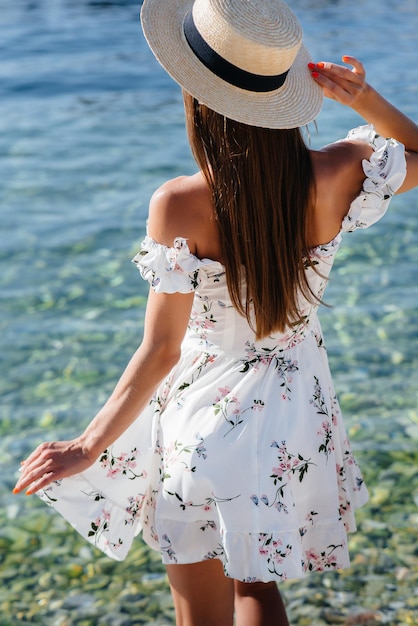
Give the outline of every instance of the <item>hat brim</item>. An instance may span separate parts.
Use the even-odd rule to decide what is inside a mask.
[[[250,125],[268,128],[283,129],[303,126],[315,119],[321,110],[323,99],[322,89],[315,83],[307,66],[311,59],[307,49],[302,45],[282,87],[273,91],[260,93],[252,92],[233,86],[217,76],[204,66],[189,47],[183,32],[183,19],[193,4],[193,0],[144,0],[141,12],[141,19],[144,35],[156,58],[171,77],[200,102],[204,104],[216,112],[229,118]]]

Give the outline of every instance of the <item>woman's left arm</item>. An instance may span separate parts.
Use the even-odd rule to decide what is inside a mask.
[[[17,493],[28,488],[27,493],[32,493],[47,486],[50,482],[79,473],[88,468],[108,446],[114,442],[136,419],[140,419],[140,414],[149,401],[158,385],[168,374],[180,357],[181,345],[189,322],[194,292],[155,293],[151,287],[148,299],[145,316],[144,333],[142,343],[132,357],[110,397],[81,435],[70,441],[46,442],[37,447],[22,464],[21,474],[13,492]],[[172,240],[171,228],[176,234],[185,227],[182,208],[183,203],[179,201],[175,193],[171,192],[155,194],[150,204],[149,235],[163,243]],[[187,234],[193,247],[193,232]]]
[[[145,319],[144,337],[140,346],[133,356],[108,400],[80,436],[70,441],[46,442],[37,447],[22,464],[21,474],[13,491],[17,493],[28,488],[27,495],[46,487],[49,483],[83,471],[93,464],[103,450],[117,439],[141,413],[158,385],[176,363],[180,355],[180,348],[188,323],[194,294],[156,294],[150,290]]]

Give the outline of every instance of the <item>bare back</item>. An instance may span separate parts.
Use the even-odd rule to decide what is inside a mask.
[[[200,258],[208,258],[222,262],[220,242],[211,193],[202,174],[199,172],[192,176],[183,176],[166,182],[153,196],[150,206],[149,230],[151,237],[170,247],[175,237],[181,236],[187,238],[190,251]],[[338,233],[343,219],[347,213],[350,205],[360,192],[364,178],[361,160],[369,158],[372,150],[367,144],[359,141],[343,141],[325,147],[318,151],[311,151],[316,191],[310,208],[312,219],[312,227],[308,243],[313,246],[330,242]]]

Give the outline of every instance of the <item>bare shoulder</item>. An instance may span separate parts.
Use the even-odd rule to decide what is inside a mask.
[[[312,157],[316,187],[316,196],[314,206],[315,235],[316,243],[326,243],[336,236],[340,229],[341,223],[348,211],[351,203],[357,197],[361,190],[365,176],[362,165],[363,159],[369,159],[373,149],[365,142],[354,140],[346,140],[328,145],[318,151],[312,151]]]
[[[321,150],[321,152],[332,154],[337,157],[340,162],[344,164],[348,164],[363,158],[369,158],[374,149],[367,143],[365,141],[349,139],[345,139],[325,146]]]
[[[192,176],[181,176],[166,182],[154,192],[150,202],[149,212],[148,231],[151,237],[157,241],[171,247],[175,238],[180,236],[187,239],[190,250],[195,254],[197,247],[197,243],[200,239],[202,230],[213,214],[212,208],[211,195],[205,180],[200,172]]]
[[[344,140],[339,142],[328,145],[319,150],[316,154],[319,155],[318,162],[318,174],[320,178],[323,174],[327,179],[330,173],[335,181],[336,188],[341,189],[342,180],[346,181],[343,186],[349,189],[355,187],[364,179],[362,164],[363,159],[369,159],[373,149],[366,143],[362,141],[352,140]]]

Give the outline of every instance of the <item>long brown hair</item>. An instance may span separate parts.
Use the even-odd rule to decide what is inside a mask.
[[[184,92],[187,131],[193,154],[212,191],[216,217],[218,222],[222,255],[230,297],[236,309],[245,316],[259,339],[297,323],[300,319],[298,297],[301,293],[311,301],[314,297],[309,287],[304,266],[309,258],[307,242],[308,222],[308,210],[314,188],[313,170],[310,155],[299,128],[280,130],[267,129],[251,126],[231,120],[198,103],[196,99]]]

